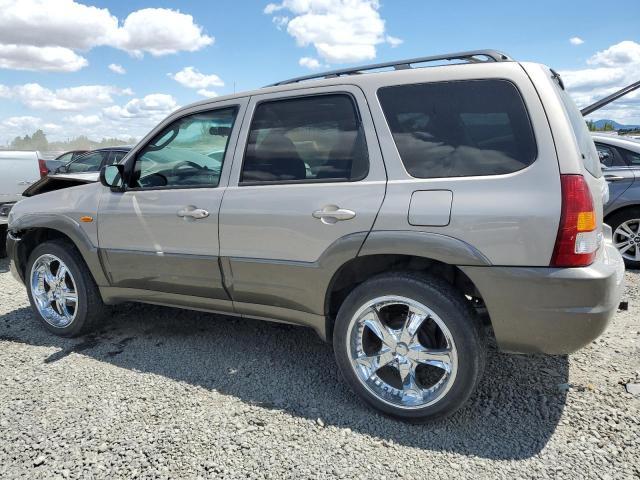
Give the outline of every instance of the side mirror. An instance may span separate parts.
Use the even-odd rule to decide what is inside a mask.
[[[125,190],[123,178],[124,178],[124,165],[120,164],[115,164],[113,165],[108,165],[101,168],[100,173],[100,181],[104,186],[110,187],[111,191],[118,192],[122,192]]]

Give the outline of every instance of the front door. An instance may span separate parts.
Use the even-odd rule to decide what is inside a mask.
[[[113,287],[220,300],[220,310],[231,310],[231,303],[223,287],[219,265],[218,218],[221,201],[239,128],[236,121],[244,105],[244,99],[216,104],[211,109],[198,111],[174,120],[164,127],[125,162],[129,173],[127,190],[121,193],[106,190],[101,200],[99,212],[99,246]],[[177,303],[174,295],[167,303]],[[137,292],[138,299],[145,293]]]
[[[335,86],[253,96],[250,101],[235,157],[230,182],[223,198],[220,221],[221,255],[228,264],[232,295],[238,312],[258,316],[278,316],[278,309],[292,309],[322,316],[323,283],[317,281],[331,256],[355,257],[367,233],[371,228],[384,196],[386,177],[381,156],[364,96],[358,88],[351,86]]]

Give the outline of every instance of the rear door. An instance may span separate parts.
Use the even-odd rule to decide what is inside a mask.
[[[355,256],[360,245],[371,228],[384,196],[386,176],[372,122],[363,93],[354,86],[312,88],[253,96],[250,101],[235,157],[229,185],[223,199],[220,220],[220,245],[222,257],[228,257],[233,277],[233,298],[240,313],[254,314],[250,304],[271,305],[301,310],[313,308],[299,301],[308,293],[317,299],[324,294],[314,291],[313,284],[294,272],[302,271],[312,273],[324,255],[343,240],[355,235],[355,248],[349,255]]]

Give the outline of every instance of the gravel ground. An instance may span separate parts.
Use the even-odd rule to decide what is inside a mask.
[[[413,426],[385,418],[366,408],[339,379],[331,349],[307,329],[150,306],[126,305],[117,308],[111,320],[96,335],[67,341],[48,334],[33,320],[23,287],[12,279],[5,259],[0,262],[0,478],[431,478],[640,478],[640,396],[627,393],[623,383],[640,380],[640,272],[627,273],[629,310],[618,312],[609,330],[596,342],[570,357],[505,355],[491,348],[483,381],[467,407],[448,420],[429,425]]]

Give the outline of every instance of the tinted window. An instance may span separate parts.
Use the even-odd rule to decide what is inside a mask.
[[[67,165],[65,172],[71,173],[98,172],[104,159],[106,159],[109,153],[108,151],[97,151],[95,152],[89,153],[77,158]]]
[[[56,160],[58,160],[64,163],[66,163],[73,159],[74,153],[72,152],[68,152],[58,157]]]
[[[627,166],[626,162],[623,159],[613,148],[602,144],[596,143],[596,147],[598,154],[599,160],[601,164],[607,167]]]
[[[505,174],[525,168],[534,161],[537,153],[534,136],[522,98],[512,83],[500,80],[478,80],[406,85],[381,88],[378,95],[401,158],[408,173],[415,177],[426,178]]]
[[[218,185],[224,158],[237,111],[234,107],[213,111],[199,113],[181,118],[173,123],[153,139],[139,154],[135,164],[132,186],[147,188],[168,187],[213,186]]]
[[[265,102],[258,105],[252,121],[240,181],[246,183],[294,182],[307,181],[340,181],[359,180],[365,177],[368,171],[368,155],[363,131],[352,98],[347,95],[325,95]]]
[[[619,150],[624,156],[629,165],[638,166],[640,166],[640,153],[630,151],[625,149],[619,148]]]

